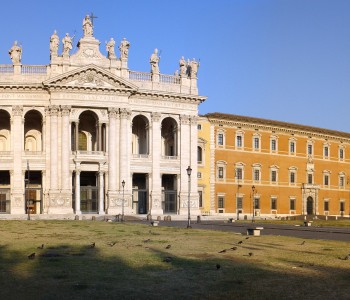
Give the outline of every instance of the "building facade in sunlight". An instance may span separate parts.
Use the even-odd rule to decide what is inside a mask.
[[[77,214],[87,213],[112,214],[187,214],[189,204],[194,214],[199,214],[199,199],[197,191],[197,131],[198,105],[206,98],[198,95],[197,82],[198,62],[180,60],[180,72],[173,75],[163,75],[159,69],[159,56],[156,49],[150,57],[150,72],[137,72],[128,69],[130,43],[124,38],[118,46],[112,38],[106,45],[107,57],[100,52],[100,43],[94,36],[92,23],[88,15],[83,22],[83,37],[78,41],[77,51],[73,53],[73,38],[68,35],[59,37],[56,30],[50,38],[50,65],[44,66],[22,65],[22,48],[15,42],[9,52],[13,65],[0,65],[0,212],[7,214]],[[190,183],[186,170],[189,165],[192,169]],[[119,51],[114,50],[119,46]]]
[[[206,171],[201,171],[210,181],[211,188],[204,193],[210,193],[209,202],[203,205],[218,214],[226,214],[236,217],[268,217],[294,215],[317,215],[348,216],[350,204],[350,134],[336,131],[276,121],[219,113],[210,113],[200,118],[199,126],[206,129],[205,134],[198,133],[205,142],[205,149],[211,149],[210,163],[205,162]],[[200,171],[202,165],[200,161],[198,167]],[[207,195],[203,195],[203,199],[207,199]]]

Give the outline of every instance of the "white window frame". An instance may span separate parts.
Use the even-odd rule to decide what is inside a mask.
[[[294,197],[289,197],[289,210],[291,214],[292,212],[295,213],[296,211],[296,203],[297,205],[296,197],[292,196]],[[294,208],[292,210],[291,206],[292,200],[294,204]]]
[[[243,183],[244,181],[245,175],[244,177],[245,173],[244,175],[245,168],[245,164],[242,162],[237,162],[235,165],[235,182],[238,183]],[[237,175],[238,174],[237,171],[239,168],[242,172],[242,178],[239,179]]]
[[[226,134],[225,130],[221,129],[217,129],[216,136],[216,145],[219,147],[224,148],[226,143]],[[219,144],[219,135],[222,135],[222,144]]]
[[[216,166],[216,179],[219,181],[225,181],[226,179],[226,168],[227,164],[226,162],[221,160],[222,161],[217,161]],[[219,178],[219,168],[223,168],[223,178]]]
[[[279,167],[275,165],[271,166],[270,167],[270,183],[273,184],[278,184],[278,171]],[[273,172],[275,172],[275,177],[276,175],[275,181],[273,181]]]
[[[331,184],[331,171],[327,170],[324,170],[323,173],[323,180],[322,184],[324,188],[330,188]],[[326,178],[328,175],[328,185],[326,185]]]
[[[307,141],[306,149],[306,153],[308,157],[313,157],[314,155],[314,141],[310,140]],[[311,153],[310,154],[309,149],[311,149]]]
[[[296,185],[297,181],[297,167],[293,166],[289,168],[289,175],[288,182],[289,180],[289,185],[294,185],[292,186]],[[294,182],[291,181],[291,176],[292,172],[294,175]]]
[[[276,136],[271,136],[270,139],[270,152],[273,153],[278,153],[278,137]],[[273,141],[275,144],[275,149],[273,149]]]
[[[338,160],[341,161],[345,161],[345,147],[343,146],[339,146],[338,153]],[[341,150],[343,154],[343,157],[341,157]]]
[[[252,138],[252,150],[255,151],[260,152],[261,150],[261,135],[257,133],[255,133]],[[256,139],[258,142],[258,148],[254,147],[256,146],[255,143]]]
[[[345,189],[346,183],[345,181],[346,177],[345,179],[345,174],[344,172],[340,172],[338,177],[338,181],[339,189]]]
[[[289,140],[288,151],[289,155],[295,156],[296,154],[296,145],[297,147],[296,139],[294,138],[290,138]],[[294,145],[294,152],[291,151],[291,146],[292,142]]]
[[[324,143],[323,146],[323,159],[325,159],[329,160],[330,158],[330,144],[328,143]],[[326,152],[327,150],[327,154]]]
[[[236,149],[243,149],[244,147],[244,132],[242,131],[237,131],[235,135],[235,145]],[[238,146],[237,140],[238,142],[238,137],[241,137],[241,146]]]
[[[270,207],[271,211],[277,211],[278,207],[278,202],[277,198],[278,200],[277,196],[271,196],[270,199]],[[273,200],[275,200],[275,208],[272,207]]]
[[[254,183],[260,183],[261,181],[261,164],[253,164],[252,169],[252,178]],[[258,172],[259,180],[256,180],[255,177],[255,172]]]

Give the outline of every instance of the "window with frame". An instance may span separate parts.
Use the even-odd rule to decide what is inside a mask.
[[[296,180],[295,178],[296,176],[295,171],[290,171],[290,182],[291,184],[295,184]]]
[[[236,147],[240,147],[239,148],[243,147],[242,135],[237,135],[236,138]]]
[[[254,169],[254,181],[260,181],[260,170],[258,169]]]
[[[325,146],[324,147],[324,158],[329,158],[329,146],[327,145]]]
[[[308,175],[307,173],[308,183],[309,184],[313,184],[313,175],[314,174],[310,173]]]
[[[307,147],[307,152],[308,156],[312,156],[313,154],[313,144],[310,142],[308,142]]]
[[[260,198],[258,197],[254,197],[254,209],[260,209]]]
[[[324,202],[324,211],[329,211],[329,202],[330,201],[326,200]]]
[[[197,124],[197,129],[199,130],[203,129],[202,128],[201,124]]]
[[[329,175],[328,174],[324,174],[324,186],[329,186]]]
[[[224,208],[224,197],[220,196],[218,198],[218,208],[220,209]]]
[[[272,197],[271,200],[271,210],[277,210],[277,198],[276,197]]]
[[[203,152],[202,147],[198,146],[197,147],[197,161],[200,165],[202,162],[202,154]]]
[[[289,150],[290,154],[294,155],[296,151],[296,147],[295,147],[296,145],[294,140],[291,140],[289,144]]]
[[[224,177],[224,168],[222,167],[218,167],[218,177],[219,179],[223,179]]]
[[[253,144],[254,150],[259,150],[260,148],[260,137],[256,136],[253,138]]]
[[[198,191],[199,197],[199,207],[203,207],[203,191]]]
[[[202,173],[201,172],[197,172],[197,178],[201,179],[202,177]]]
[[[345,186],[345,179],[344,175],[340,175],[339,178],[339,186],[340,188],[344,188]]]
[[[218,145],[222,146],[224,143],[224,137],[223,133],[218,133],[218,140],[217,141]]]
[[[238,196],[236,199],[237,203],[237,209],[243,209],[243,197]]]
[[[293,198],[291,198],[290,201],[290,210],[295,210],[295,206],[296,208],[295,204],[296,200]]]
[[[344,213],[345,209],[345,202],[344,201],[340,201],[340,212],[343,213]]]
[[[276,139],[271,139],[271,150],[272,152],[276,152],[277,150],[277,143]]]
[[[277,182],[277,171],[275,170],[271,170],[271,182],[275,182],[273,183]]]
[[[236,179],[238,180],[242,180],[243,178],[243,169],[241,167],[237,167],[236,170]]]
[[[339,160],[344,160],[344,149],[343,148],[339,148]]]

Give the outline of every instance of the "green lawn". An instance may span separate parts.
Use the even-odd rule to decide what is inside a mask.
[[[151,227],[147,225],[90,221],[0,221],[0,299],[167,299],[349,299],[350,291],[350,259],[344,259],[350,252],[350,243],[333,241],[305,240],[294,238],[274,236],[246,237],[234,233],[162,227]],[[31,253],[36,253],[34,260],[27,258]],[[38,249],[43,243],[45,249]],[[226,252],[218,253],[226,248]],[[93,241],[96,246],[91,248]]]

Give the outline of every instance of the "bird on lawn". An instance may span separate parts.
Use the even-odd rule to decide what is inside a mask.
[[[250,257],[254,255],[252,254],[254,253],[250,252],[248,253]]]
[[[163,260],[163,262],[167,262],[168,263],[172,262],[172,258],[170,257],[165,257]]]
[[[171,247],[170,243],[169,245],[168,245],[164,248],[169,249],[171,248]]]
[[[44,244],[41,244],[43,245],[36,247],[39,249],[44,249]]]
[[[238,244],[242,244],[243,242],[244,241],[239,241]]]
[[[28,255],[28,259],[32,259],[31,260],[35,258],[36,253],[31,253],[33,254]]]
[[[218,252],[219,253],[225,253],[226,251],[226,249],[224,249]]]
[[[113,247],[116,243],[117,242],[112,242],[108,243],[109,246]]]
[[[94,248],[95,246],[95,242],[94,242],[90,244],[90,248]]]
[[[304,245],[305,243],[305,241],[304,241],[299,245]]]
[[[248,237],[245,238],[246,240],[250,238]]]
[[[237,250],[237,247],[235,245],[234,247],[230,248],[232,250]]]
[[[216,268],[218,271],[221,267],[220,264],[216,264]]]

